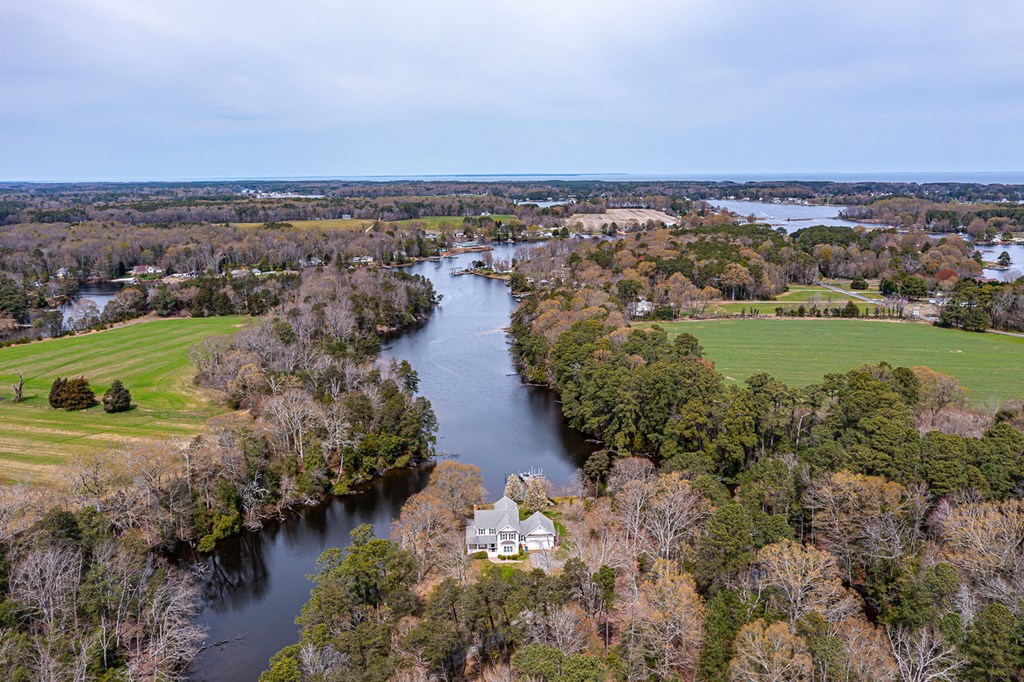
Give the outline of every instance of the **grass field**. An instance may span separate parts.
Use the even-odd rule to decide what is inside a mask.
[[[970,391],[969,400],[975,407],[987,407],[1009,399],[1024,399],[1024,338],[964,332],[920,324],[861,320],[804,320],[766,319],[660,323],[673,336],[685,330],[699,339],[708,357],[730,381],[739,382],[759,371],[766,371],[790,385],[801,386],[819,381],[825,373],[846,371],[867,363],[886,361],[895,366],[923,366],[955,376]]]
[[[375,222],[371,220],[355,219],[330,219],[328,220],[302,220],[284,221],[298,229],[306,229],[319,228],[327,230],[365,230]],[[232,223],[233,226],[245,229],[251,229],[261,227],[266,223]]]
[[[247,319],[235,316],[195,319],[172,319],[143,322],[106,331],[0,349],[0,392],[7,400],[0,402],[0,479],[37,482],[55,478],[61,464],[70,457],[105,450],[126,440],[187,438],[199,432],[204,420],[224,410],[192,383],[192,372],[188,359],[188,348],[208,336],[233,333]],[[56,376],[86,376],[98,398],[114,379],[121,379],[131,391],[135,408],[126,413],[106,414],[100,406],[79,413],[50,409],[47,399],[50,385]],[[16,381],[16,369],[25,374],[24,402],[10,403],[10,385]]]
[[[352,230],[367,230],[375,221],[367,219],[329,219],[327,220],[298,220],[284,221],[299,229]],[[420,218],[396,221],[398,225],[407,227],[415,223],[423,223],[426,230],[437,231],[443,224],[447,224],[456,229],[461,228],[464,218],[460,216],[426,216]],[[236,227],[249,229],[263,226],[266,223],[231,223]],[[492,220],[507,222],[517,219],[512,215],[491,215]]]
[[[725,301],[714,304],[710,310],[717,313],[728,314],[757,309],[759,314],[774,315],[776,308],[780,307],[787,311],[803,305],[808,308],[816,302],[820,307],[830,302],[833,307],[840,307],[852,300],[860,307],[871,310],[873,305],[854,296],[848,291],[837,291],[818,286],[790,285],[789,291],[779,295],[776,300],[766,301]],[[879,305],[884,305],[884,300],[877,290],[855,292],[860,296],[877,301]]]

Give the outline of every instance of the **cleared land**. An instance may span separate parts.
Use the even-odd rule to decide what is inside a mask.
[[[115,446],[124,441],[144,439],[185,439],[198,433],[205,420],[225,410],[194,385],[187,350],[207,336],[231,334],[248,320],[242,317],[217,317],[213,318],[156,320],[84,335],[0,349],[0,393],[7,399],[0,403],[0,480],[41,482],[58,476],[60,465],[73,456],[98,452]],[[126,413],[106,414],[100,405],[80,413],[51,409],[47,401],[50,385],[57,376],[86,376],[98,398],[114,379],[121,379],[132,393],[135,408]],[[17,380],[16,369],[25,374],[24,402],[11,403],[9,386]]]
[[[846,291],[839,291],[818,286],[790,285],[789,291],[778,296],[775,300],[765,301],[723,301],[715,303],[709,310],[725,314],[738,313],[744,310],[756,309],[761,314],[774,314],[776,309],[780,307],[787,311],[796,309],[803,305],[808,308],[815,304],[821,307],[841,307],[851,300],[861,308],[873,309],[874,305],[856,297],[858,296],[871,299],[881,306],[886,304],[878,290]]]
[[[793,386],[802,386],[819,381],[825,373],[847,371],[864,364],[886,361],[895,366],[924,366],[953,376],[970,391],[969,400],[975,407],[989,407],[1007,400],[1024,398],[1024,338],[966,332],[910,323],[855,320],[808,320],[766,319],[660,323],[673,336],[683,331],[693,334],[699,339],[708,357],[730,381],[740,382],[756,372],[765,371]]]
[[[309,229],[318,228],[326,230],[349,230],[353,231],[367,228],[375,222],[371,220],[355,219],[329,219],[327,220],[300,220],[284,221],[294,227],[300,229]],[[245,229],[251,229],[264,226],[266,223],[258,222],[253,223],[232,223],[233,226]]]
[[[374,224],[375,220],[365,219],[326,219],[324,220],[296,220],[284,221],[298,229],[351,230],[365,230]],[[460,216],[425,216],[420,218],[395,221],[398,225],[406,227],[416,223],[422,223],[426,230],[433,231],[438,230],[443,225],[448,225],[453,228],[460,229],[465,219]],[[266,223],[231,223],[236,227],[249,229],[261,227]],[[512,215],[496,215],[487,216],[496,221],[509,222],[517,218]]]
[[[594,214],[576,214],[564,219],[564,223],[570,230],[599,231],[603,225],[609,225],[614,222],[621,228],[630,222],[643,223],[650,221],[659,221],[669,225],[674,225],[678,220],[663,212],[651,209],[609,209],[606,213]]]

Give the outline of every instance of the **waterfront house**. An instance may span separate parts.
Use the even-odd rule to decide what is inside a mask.
[[[494,504],[492,509],[474,509],[474,518],[467,522],[466,535],[467,553],[485,551],[489,557],[516,555],[521,549],[534,550],[552,549],[556,542],[556,534],[553,522],[539,511],[524,520],[520,520],[519,508],[516,502],[507,497],[503,497]]]

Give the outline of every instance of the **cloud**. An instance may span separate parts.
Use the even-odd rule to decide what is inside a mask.
[[[703,172],[838,169],[1011,169],[1024,149],[1019,122],[1024,111],[1024,48],[1014,28],[1024,24],[1024,4],[1016,0],[868,2],[649,0],[460,1],[359,3],[315,0],[300,3],[113,0],[8,0],[0,26],[0,155],[0,178],[129,178],[463,172]]]

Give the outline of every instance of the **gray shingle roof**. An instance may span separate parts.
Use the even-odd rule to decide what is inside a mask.
[[[539,531],[555,535],[555,529],[552,521],[541,513],[536,512],[524,521],[520,521],[518,506],[514,501],[507,497],[503,497],[494,504],[494,508],[489,510],[475,510],[473,521],[467,522],[466,535],[466,543],[471,544],[493,544],[497,542],[497,534],[508,528],[512,529],[521,535],[526,536]],[[477,533],[479,529],[488,530],[493,529],[495,534]]]

